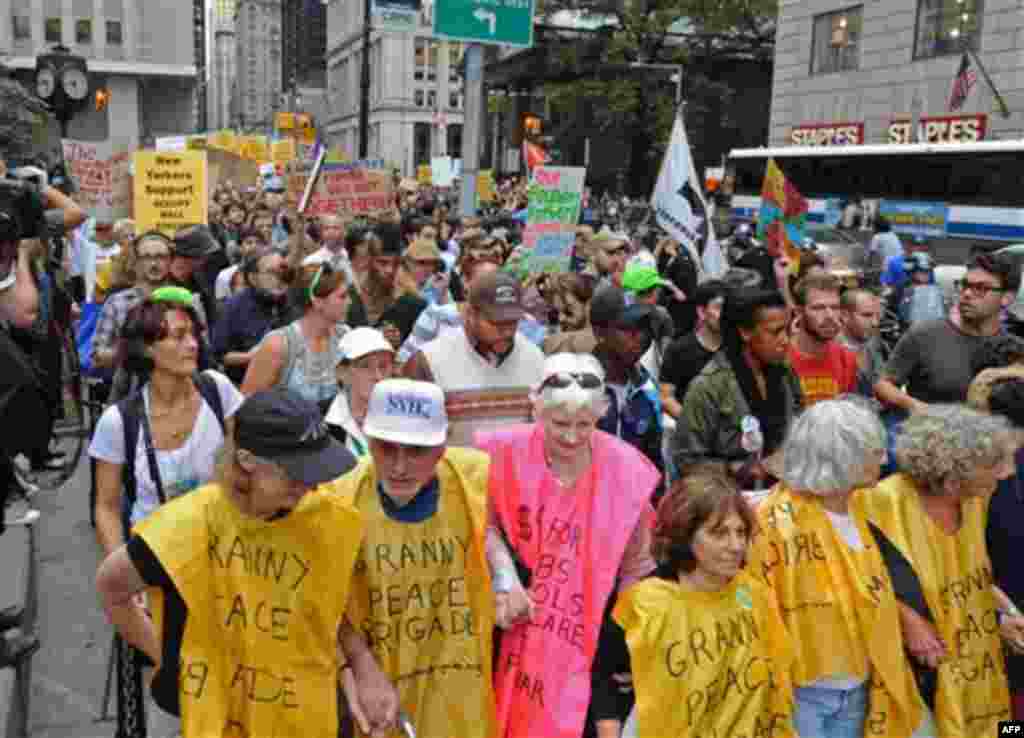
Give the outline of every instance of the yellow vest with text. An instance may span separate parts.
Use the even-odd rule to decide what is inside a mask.
[[[392,520],[383,509],[372,459],[365,457],[355,471],[330,485],[334,493],[363,513],[367,534],[356,565],[347,618],[367,640],[380,665],[399,691],[402,708],[408,714],[420,738],[491,738],[496,728],[491,660],[494,605],[485,553],[486,502],[489,461],[487,455],[471,449],[448,448],[438,465],[439,498],[437,512],[424,522],[410,523]]]
[[[854,498],[854,506],[862,510],[868,521],[877,526],[912,566],[920,582],[926,602],[950,657],[939,665],[934,719],[942,738],[971,738],[997,734],[998,721],[1010,719],[1009,697],[1001,639],[996,614],[996,602],[992,591],[993,581],[985,538],[986,498],[967,499],[961,503],[961,527],[955,535],[948,535],[931,518],[922,505],[916,483],[906,475],[899,474],[888,478],[872,489],[859,491]]]
[[[339,666],[337,632],[348,599],[350,581],[363,531],[359,514],[337,498],[320,491],[309,492],[294,510],[280,520],[268,521],[243,515],[221,487],[212,483],[167,503],[139,524],[135,531],[155,554],[175,584],[188,612],[181,644],[179,689],[182,733],[186,738],[243,738],[265,736],[303,738],[337,735],[337,673]],[[158,633],[163,629],[163,592],[153,589],[151,600]]]
[[[771,591],[743,571],[719,592],[700,592],[685,588],[679,582],[656,578],[644,579],[620,595],[612,616],[623,627],[629,649],[635,694],[638,738],[723,738],[756,736],[794,738],[792,685],[789,674],[792,656],[791,645]]]
[[[785,622],[794,639],[795,659],[793,678],[797,687],[809,686],[824,679],[871,679],[869,711],[864,735],[891,738],[909,737],[923,721],[924,709],[911,670],[903,654],[902,639],[895,595],[885,565],[863,515],[851,514],[864,548],[854,551],[838,533],[821,504],[793,492],[779,484],[757,508],[760,529],[751,546],[748,570],[774,590]]]

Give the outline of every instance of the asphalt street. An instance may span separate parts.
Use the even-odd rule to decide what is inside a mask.
[[[98,722],[112,632],[99,606],[93,582],[100,554],[88,516],[89,479],[87,459],[83,459],[75,476],[58,492],[39,491],[33,499],[33,504],[42,514],[37,526],[38,555],[38,633],[43,646],[34,658],[29,733],[32,738],[110,738],[114,732],[114,722]]]

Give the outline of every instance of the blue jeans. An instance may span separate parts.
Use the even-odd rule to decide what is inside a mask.
[[[796,687],[795,692],[795,707],[794,724],[800,738],[863,738],[868,704],[868,692],[869,682],[865,683],[855,688],[844,690],[814,687]]]

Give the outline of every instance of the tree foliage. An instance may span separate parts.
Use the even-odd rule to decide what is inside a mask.
[[[634,64],[683,65],[687,128],[701,130],[707,123],[728,127],[728,104],[735,90],[717,79],[715,64],[722,60],[740,58],[771,59],[778,0],[542,0],[542,23],[550,29],[563,28],[569,18],[590,30],[574,33],[550,30],[554,48],[548,53],[549,74],[543,90],[551,108],[571,119],[583,117],[603,130],[630,131],[631,190],[644,189],[657,166],[670,132],[675,110],[672,71],[630,66]]]

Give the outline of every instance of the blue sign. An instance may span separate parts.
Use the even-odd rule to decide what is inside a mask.
[[[890,223],[894,232],[913,236],[934,237],[946,236],[947,231],[948,206],[944,203],[881,200],[879,207],[879,215],[885,217]]]

